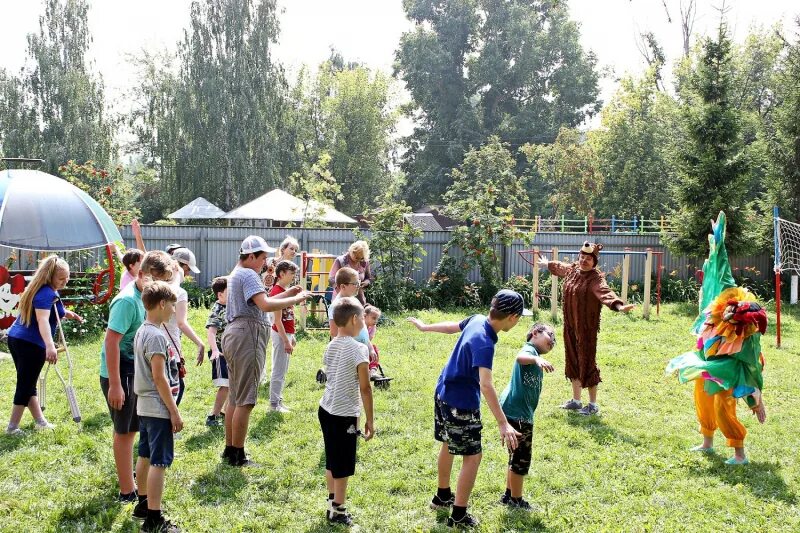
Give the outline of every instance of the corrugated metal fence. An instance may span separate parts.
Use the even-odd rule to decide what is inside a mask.
[[[241,240],[250,233],[263,236],[271,245],[277,246],[288,233],[297,238],[303,250],[340,255],[357,238],[351,229],[259,228],[207,226],[142,226],[142,232],[145,243],[150,249],[164,249],[169,243],[179,243],[192,249],[196,256],[201,272],[198,276],[198,282],[206,287],[215,276],[227,274],[235,264]],[[622,255],[605,254],[605,252],[622,252],[627,247],[633,252],[645,252],[647,248],[663,253],[663,267],[665,275],[672,272],[684,279],[702,265],[702,260],[672,255],[660,242],[659,235],[645,235],[593,234],[590,238],[603,243],[605,251],[601,254],[600,269],[611,273],[622,261]],[[574,257],[574,253],[588,237],[582,234],[556,233],[538,233],[532,245],[528,246],[519,241],[499,251],[504,263],[504,273],[506,278],[516,274],[525,275],[531,273],[531,267],[517,252],[535,247],[545,251],[557,246],[561,259]],[[450,238],[450,231],[424,232],[418,242],[426,252],[414,276],[416,282],[427,280],[442,258],[444,246]],[[768,255],[731,258],[733,268],[754,267],[760,274],[754,277],[765,280],[770,276],[772,260]],[[632,256],[630,280],[642,280],[644,276],[644,254]],[[136,246],[130,227],[125,226],[120,229],[127,246]],[[472,271],[469,278],[476,281],[480,278],[477,271]],[[364,235],[369,236],[369,230],[363,230]]]

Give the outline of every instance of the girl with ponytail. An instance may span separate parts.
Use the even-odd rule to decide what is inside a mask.
[[[35,420],[35,429],[51,429],[55,427],[44,418],[37,398],[36,381],[45,362],[56,363],[58,356],[53,338],[56,326],[55,310],[62,318],[82,320],[76,313],[66,310],[60,300],[58,291],[64,288],[69,280],[69,265],[63,260],[54,254],[42,260],[31,281],[25,290],[20,300],[17,319],[9,330],[8,337],[8,344],[17,372],[17,380],[10,420],[5,433],[12,435],[22,435],[19,425],[26,406]]]

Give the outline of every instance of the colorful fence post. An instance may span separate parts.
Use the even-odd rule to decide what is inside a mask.
[[[647,248],[647,252],[644,275],[645,276],[644,283],[643,308],[643,315],[645,319],[649,319],[650,315],[650,304],[651,282],[652,266],[653,252],[651,248]]]
[[[534,247],[533,262],[532,285],[532,307],[533,311],[538,311],[539,309],[538,293],[539,281],[539,266],[538,262],[539,258],[539,249]]]
[[[623,257],[622,275],[621,286],[621,298],[626,305],[628,302],[629,277],[630,259],[630,255],[626,253]],[[630,251],[630,248],[626,247],[623,251]]]

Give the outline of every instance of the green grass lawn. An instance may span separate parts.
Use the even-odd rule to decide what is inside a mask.
[[[470,509],[482,521],[480,531],[800,531],[798,435],[800,412],[796,407],[800,368],[800,312],[796,309],[785,315],[783,349],[775,349],[773,327],[762,341],[767,361],[765,397],[769,417],[763,427],[743,408],[739,415],[750,432],[746,441],[751,465],[733,468],[722,464],[732,451],[720,445],[712,457],[687,452],[698,440],[690,387],[662,374],[666,361],[693,346],[688,330],[694,316],[693,305],[668,305],[651,321],[605,312],[598,358],[604,380],[599,393],[602,417],[582,418],[557,409],[570,393],[563,375],[562,337],[550,358],[558,370],[547,376],[535,421],[533,468],[525,486],[526,498],[537,506],[533,513],[511,512],[496,502],[503,491],[507,457],[490,411],[484,407],[484,455]],[[328,335],[302,338],[291,363],[284,397],[293,410],[289,415],[268,414],[266,387],[252,418],[247,450],[261,467],[241,470],[222,465],[218,456],[224,445],[222,429],[207,429],[203,422],[213,399],[209,364],[190,368],[182,410],[185,428],[176,444],[176,460],[167,477],[164,512],[187,531],[328,531],[324,518],[325,499],[323,443],[315,411],[323,390],[314,380]],[[61,388],[51,371],[46,415],[59,426],[52,432],[34,434],[30,417],[23,418],[24,438],[0,437],[0,531],[137,531],[130,509],[116,503],[117,488],[111,448],[111,427],[97,377],[100,339],[70,347],[77,366],[77,391],[84,419],[82,428],[73,423]],[[432,438],[432,398],[436,379],[457,337],[419,333],[401,317],[393,316],[394,325],[379,328],[377,340],[384,370],[395,379],[388,391],[375,391],[377,438],[360,444],[357,471],[350,485],[348,507],[362,531],[446,531],[444,516],[427,509],[435,488],[437,443]],[[499,392],[508,381],[513,357],[524,339],[525,324],[501,336],[495,359],[495,383]],[[0,361],[0,405],[10,410],[15,376],[11,359]],[[462,314],[422,312],[425,321],[462,318]],[[192,323],[200,331],[207,311],[192,312]]]

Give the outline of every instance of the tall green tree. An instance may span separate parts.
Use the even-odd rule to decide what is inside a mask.
[[[593,214],[600,199],[604,186],[604,177],[599,167],[598,159],[591,145],[584,140],[580,132],[573,128],[562,128],[553,144],[528,145],[521,146],[520,151],[535,168],[536,173],[543,178],[546,186],[545,191],[549,192],[547,199],[552,206],[554,215],[574,214],[584,216]]]
[[[456,255],[460,257],[459,271],[469,271],[473,266],[478,266],[482,277],[481,296],[485,300],[495,293],[502,281],[503,265],[500,245],[509,246],[515,237],[524,237],[513,224],[514,218],[526,215],[528,211],[524,177],[517,175],[514,156],[497,136],[492,136],[484,146],[468,151],[461,166],[452,170],[452,184],[444,195],[444,214],[456,220],[463,220],[467,223],[453,230],[451,238],[444,250],[446,255],[461,250]]]
[[[682,117],[685,139],[678,149],[678,179],[674,188],[679,205],[673,217],[674,234],[668,237],[667,242],[673,250],[701,258],[707,251],[707,242],[701,237],[708,234],[710,221],[720,211],[725,211],[728,216],[726,245],[732,254],[749,253],[756,245],[755,216],[747,196],[751,186],[748,160],[740,135],[740,116],[733,100],[733,84],[732,45],[724,19],[719,26],[716,38],[705,38],[695,66],[689,74],[680,92]]]
[[[668,214],[675,206],[674,196],[667,184],[677,179],[671,153],[678,131],[676,102],[670,95],[657,89],[658,79],[658,69],[652,66],[643,77],[636,79],[627,76],[621,80],[619,88],[611,100],[603,109],[600,128],[589,133],[589,142],[595,152],[600,171],[604,177],[604,189],[596,204],[597,215],[607,217],[614,215],[628,217],[636,215],[650,217]]]
[[[569,19],[568,7],[565,1],[537,2],[529,0],[404,0],[407,17],[415,23],[415,28],[403,35],[396,54],[395,73],[404,80],[413,98],[406,112],[416,119],[417,127],[407,140],[403,168],[407,176],[406,196],[412,205],[438,201],[451,182],[450,169],[457,167],[470,147],[482,145],[492,134],[514,147],[527,143],[553,142],[561,125],[574,126],[599,109],[595,55],[584,51],[580,44],[578,25]]]
[[[0,136],[5,154],[40,157],[46,160],[45,170],[54,174],[60,165],[69,160],[84,162],[92,160],[106,167],[114,156],[112,123],[106,115],[102,77],[93,73],[87,55],[92,39],[88,27],[88,3],[83,0],[44,0],[45,13],[39,18],[39,33],[28,35],[28,63],[18,79],[1,78],[0,106],[7,115],[0,122]]]
[[[138,130],[140,144],[147,147],[148,164],[161,170],[160,178],[171,202],[177,206],[200,195],[227,209],[249,200],[281,184],[281,176],[286,177],[297,168],[285,169],[287,146],[282,132],[286,116],[286,84],[282,67],[272,59],[279,32],[276,0],[197,0],[191,5],[189,26],[179,47],[177,72],[174,79],[159,72],[150,72],[139,89]]]

